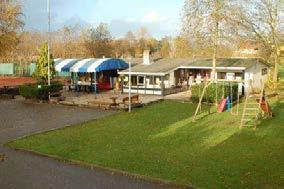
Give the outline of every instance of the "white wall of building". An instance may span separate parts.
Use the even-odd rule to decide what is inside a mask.
[[[246,91],[247,91],[250,85],[249,83],[251,82],[252,87],[255,89],[261,89],[262,85],[262,83],[267,81],[268,75],[268,66],[267,66],[263,64],[256,64],[251,67],[245,70],[245,79],[244,77],[245,83],[245,87]],[[262,72],[263,69],[267,69],[267,74],[263,75]]]

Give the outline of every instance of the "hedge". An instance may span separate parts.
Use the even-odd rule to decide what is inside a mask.
[[[205,102],[211,103],[215,103],[216,99],[216,89],[217,91],[217,97],[218,103],[222,98],[224,94],[224,97],[231,97],[231,84],[232,86],[232,97],[233,101],[236,101],[237,100],[238,90],[238,84],[234,84],[226,83],[223,84],[219,83],[217,85],[214,83],[209,86],[208,87],[205,93],[204,97],[202,101]],[[203,90],[204,86],[204,84],[202,84],[198,85],[192,86],[191,90],[191,94],[192,94],[191,98],[193,102],[198,102]]]
[[[54,82],[53,84],[52,82],[50,86],[46,85],[42,85],[38,84],[34,85],[26,85],[20,86],[19,91],[21,96],[22,96],[27,99],[35,99],[44,100],[48,100],[48,97],[49,93],[55,93],[60,91],[61,89],[62,91],[63,86],[62,84],[58,82]]]

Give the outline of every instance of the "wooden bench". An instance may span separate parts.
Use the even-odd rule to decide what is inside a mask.
[[[62,93],[62,91],[57,91],[59,92],[54,92],[50,93],[50,96],[53,97],[58,97],[62,96],[63,91]]]
[[[0,154],[0,162],[4,162],[7,158],[4,154]]]
[[[140,105],[142,103],[139,99],[139,95],[132,95],[130,100],[132,105]],[[122,99],[122,104],[123,102],[124,106],[128,106],[129,104],[129,97],[126,97]]]
[[[105,110],[109,110],[111,108],[112,104],[112,103],[107,102],[103,101],[92,101],[87,103],[89,104],[89,105],[98,107]]]

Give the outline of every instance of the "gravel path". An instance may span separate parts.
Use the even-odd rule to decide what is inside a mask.
[[[47,188],[58,189],[72,188],[89,189],[119,189],[166,188],[170,188],[168,186],[151,183],[118,174],[114,174],[107,171],[97,170],[93,170],[75,165],[71,165],[48,158],[39,156],[24,152],[14,150],[3,147],[3,144],[9,141],[32,133],[39,132],[74,124],[89,120],[96,119],[113,113],[114,112],[74,107],[69,107],[58,105],[38,104],[40,105],[26,104],[19,100],[12,101],[0,101],[0,154],[4,154],[8,158],[3,162],[0,161],[0,188],[11,189],[43,189]]]

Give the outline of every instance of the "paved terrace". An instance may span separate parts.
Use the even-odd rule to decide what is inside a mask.
[[[90,93],[85,93],[79,92],[81,93],[73,92],[65,92],[64,91],[63,96],[67,98],[63,101],[59,103],[65,105],[71,105],[87,107],[95,107],[100,105],[101,104],[109,104],[113,103],[112,97],[118,98],[116,99],[116,103],[120,105],[114,108],[116,108],[122,109],[127,107],[122,103],[123,98],[128,97],[128,94],[115,93],[113,89],[110,91],[102,92],[98,94]],[[143,105],[151,104],[149,103],[160,101],[160,100],[165,99],[161,96],[153,95],[144,95],[139,94],[139,102],[140,100]],[[136,94],[131,94],[134,95]]]

